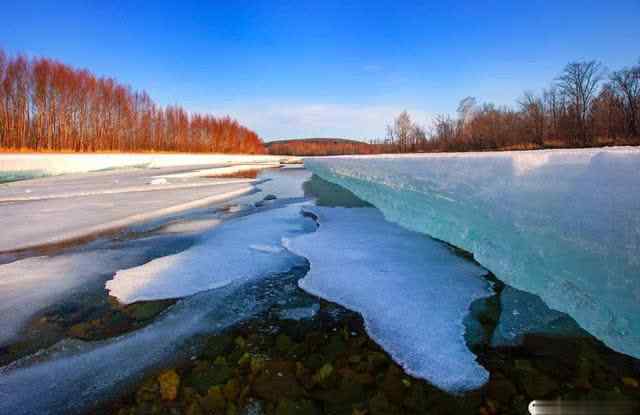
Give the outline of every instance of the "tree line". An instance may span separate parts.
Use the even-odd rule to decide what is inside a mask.
[[[528,91],[523,93],[514,106],[497,106],[492,103],[479,103],[475,97],[466,97],[460,101],[455,115],[441,114],[434,117],[430,126],[424,127],[415,122],[405,110],[399,114],[387,128],[386,137],[359,144],[336,141],[317,142],[312,140],[288,141],[268,149],[277,154],[311,155],[369,154],[380,153],[503,150],[580,147],[611,145],[640,145],[640,63],[629,67],[607,72],[601,63],[594,61],[569,62],[549,87],[538,93]]]
[[[387,139],[371,141],[377,151],[384,152],[445,151],[469,151],[601,146],[606,145],[640,145],[640,62],[636,65],[609,72],[598,61],[582,61],[567,64],[561,73],[548,88],[538,93],[528,91],[523,93],[516,106],[497,106],[491,103],[478,103],[474,97],[467,97],[460,101],[456,116],[438,115],[427,130],[414,122],[406,111],[397,116],[387,130]]]
[[[376,147],[364,142],[354,140],[336,139],[293,139],[271,142],[266,144],[270,154],[279,155],[312,156],[342,155],[355,154],[373,154],[377,153]]]
[[[63,151],[87,152],[104,151],[136,152],[143,151],[244,153],[259,154],[267,152],[258,135],[228,116],[220,118],[209,114],[189,113],[179,106],[159,107],[145,91],[135,91],[111,78],[97,77],[87,70],[77,69],[48,58],[30,58],[20,55],[11,57],[0,49],[0,150]]]

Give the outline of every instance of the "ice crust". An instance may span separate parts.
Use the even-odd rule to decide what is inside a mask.
[[[184,252],[155,259],[143,265],[117,272],[113,279],[107,282],[106,287],[111,294],[123,303],[131,303],[137,301],[184,297],[203,291],[221,287],[234,281],[252,279],[268,270],[278,272],[286,271],[290,266],[291,254],[280,248],[282,237],[291,237],[309,229],[310,220],[299,216],[300,206],[295,204],[229,220],[203,235],[197,244]]]
[[[9,251],[62,242],[117,229],[145,221],[208,205],[252,192],[257,181],[248,179],[215,179],[195,177],[179,178],[164,178],[162,183],[153,183],[155,175],[190,171],[194,168],[177,168],[148,169],[134,170],[130,169],[114,171],[64,175],[9,183],[0,186],[0,248],[0,252]]]
[[[129,153],[107,154],[61,154],[17,153],[15,154],[0,154],[0,172],[16,174],[20,172],[27,172],[33,175],[38,174],[54,175],[69,173],[83,173],[100,170],[130,167],[161,168],[166,167],[187,166],[218,165],[222,167],[233,164],[256,163],[265,163],[272,164],[287,161],[288,157],[278,156],[251,155],[211,154],[141,154]]]
[[[311,293],[338,303],[363,315],[368,333],[410,373],[428,380],[444,390],[458,392],[478,388],[488,380],[488,374],[465,345],[463,319],[475,299],[490,295],[488,284],[481,277],[487,272],[472,262],[456,255],[444,244],[386,221],[378,210],[373,208],[339,208],[309,207],[305,209],[317,218],[319,226],[316,232],[289,239],[286,244],[289,250],[307,258],[310,263],[310,271],[299,283],[300,287]]]
[[[305,166],[324,179],[343,186],[380,209],[388,219],[409,229],[428,234],[474,253],[476,260],[509,285],[539,295],[549,307],[568,313],[585,329],[616,350],[640,358],[640,238],[640,148],[620,148],[515,152],[468,153],[339,157],[306,159]]]

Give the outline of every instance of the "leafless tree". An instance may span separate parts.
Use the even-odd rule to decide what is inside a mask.
[[[525,91],[518,102],[525,120],[526,128],[530,130],[533,137],[533,141],[540,146],[544,146],[545,122],[545,118],[543,100],[530,91]]]
[[[615,91],[622,96],[624,103],[625,114],[627,121],[627,134],[630,136],[636,136],[638,132],[637,118],[640,105],[640,64],[629,68],[625,68],[618,71],[614,71],[610,76],[611,83]]]
[[[582,141],[583,145],[587,143],[591,137],[587,137],[587,126],[589,113],[592,102],[596,95],[599,83],[603,77],[603,65],[596,61],[583,61],[581,62],[573,62],[566,65],[562,74],[557,80],[559,88],[568,98],[573,105],[573,110],[575,114],[576,128],[575,141]]]

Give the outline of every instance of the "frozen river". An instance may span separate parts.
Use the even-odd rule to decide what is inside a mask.
[[[196,355],[199,335],[215,333],[278,306],[285,313],[314,316],[317,304],[301,305],[301,290],[361,313],[368,334],[408,373],[450,393],[461,394],[482,388],[494,375],[476,347],[515,347],[528,332],[561,334],[580,338],[589,336],[568,315],[549,309],[539,297],[496,283],[487,269],[445,243],[386,220],[382,210],[303,168],[275,168],[267,163],[225,164],[149,168],[127,166],[122,169],[15,181],[0,186],[0,274],[0,365],[0,413],[82,413],[120,393],[153,369]],[[314,170],[335,181],[349,173],[343,164],[312,164]],[[478,313],[492,301],[500,303],[492,332],[488,334]],[[379,202],[363,188],[354,187],[354,191],[375,204]],[[398,198],[390,202],[394,207],[403,201]]]

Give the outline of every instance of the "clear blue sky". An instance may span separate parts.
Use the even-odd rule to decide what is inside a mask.
[[[10,53],[22,52],[29,55],[48,56],[148,91],[159,104],[181,104],[188,110],[230,114],[257,131],[265,139],[312,136],[375,137],[384,135],[384,127],[398,111],[406,108],[422,124],[433,114],[455,111],[458,100],[469,95],[500,104],[511,104],[525,89],[537,91],[549,84],[569,60],[598,59],[612,69],[637,63],[640,56],[640,1],[457,1],[453,2],[349,1],[174,1],[62,1],[8,0],[1,5],[0,46]]]

